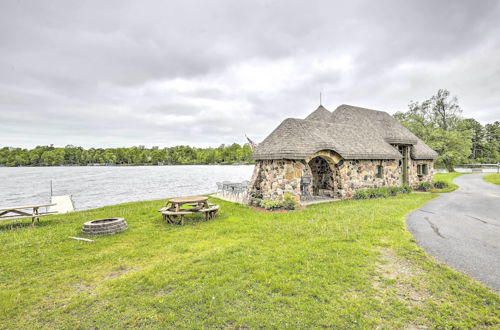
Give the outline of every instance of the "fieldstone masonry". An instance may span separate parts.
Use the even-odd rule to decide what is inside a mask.
[[[361,189],[397,186],[401,185],[401,169],[398,165],[398,161],[394,160],[347,160],[338,165],[341,179],[339,190],[340,198],[345,199],[352,198],[356,190]],[[377,165],[382,165],[383,169],[383,173],[382,178],[377,178]]]
[[[249,202],[256,198],[265,199],[283,199],[284,194],[289,194],[296,200],[300,202],[303,195],[311,196],[313,192],[313,174],[308,163],[313,157],[322,157],[330,163],[335,170],[333,172],[335,176],[332,180],[336,186],[335,193],[337,198],[350,199],[358,189],[364,189],[397,186],[402,185],[402,171],[399,160],[348,160],[340,159],[336,153],[323,151],[305,160],[257,160],[249,187]],[[414,187],[423,181],[432,182],[433,178],[433,160],[413,160],[409,159],[408,177],[409,183]],[[417,164],[428,164],[428,175],[417,175]],[[377,165],[382,165],[383,174],[381,178],[377,177]]]
[[[252,177],[249,186],[249,193],[250,199],[254,198],[271,199],[283,199],[283,195],[289,193],[295,200],[300,201],[301,191],[301,183],[302,177],[312,177],[311,170],[304,160],[261,160],[256,163]],[[312,195],[312,187],[310,192]]]
[[[433,182],[433,161],[429,160],[412,160],[411,165],[409,169],[408,176],[409,184],[414,187],[418,185],[421,182]],[[420,164],[427,164],[428,170],[428,174],[418,175],[417,172],[417,165],[419,165]]]

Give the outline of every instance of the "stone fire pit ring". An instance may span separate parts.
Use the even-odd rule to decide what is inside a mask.
[[[106,235],[115,234],[123,231],[128,228],[127,224],[124,218],[107,218],[105,219],[101,219],[89,221],[84,223],[83,228],[83,233],[89,235]]]

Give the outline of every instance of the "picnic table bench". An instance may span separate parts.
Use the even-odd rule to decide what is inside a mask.
[[[37,219],[39,223],[39,218],[45,216],[53,215],[59,212],[50,212],[46,211],[44,212],[40,212],[39,208],[46,208],[57,204],[51,203],[53,204],[43,204],[23,206],[8,207],[4,207],[0,208],[0,221],[19,219],[26,218],[32,218],[32,227]]]
[[[175,198],[168,200],[165,207],[159,210],[159,211],[169,223],[179,223],[184,226],[184,216],[197,212],[205,214],[205,220],[212,219],[216,214],[219,208],[219,205],[209,204],[208,201],[208,197],[202,196],[192,196],[188,197]],[[182,208],[183,205],[188,205],[190,208]]]

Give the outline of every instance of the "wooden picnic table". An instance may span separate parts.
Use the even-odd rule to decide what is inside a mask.
[[[190,214],[194,212],[200,212],[205,214],[206,220],[213,218],[220,206],[216,205],[208,204],[208,197],[202,196],[190,196],[188,197],[173,198],[168,200],[164,208],[160,209],[160,213],[162,213],[166,220],[170,223],[179,223],[176,219],[180,219],[180,222],[183,226],[184,222],[184,216]],[[182,206],[187,204],[191,208],[182,208]]]
[[[169,204],[170,204],[175,211],[179,211],[182,206],[186,204],[197,204],[195,205],[191,205],[189,206],[194,206],[194,208],[198,208],[207,207],[208,209],[208,197],[202,196],[188,196],[190,197],[186,197],[174,198],[167,201],[167,208]]]
[[[50,204],[42,204],[22,206],[6,207],[0,208],[0,221],[17,219],[26,218],[32,218],[32,224],[33,226],[36,219],[39,223],[39,217],[57,214],[57,212],[40,212],[39,209],[44,207],[46,208],[57,204],[52,203]]]

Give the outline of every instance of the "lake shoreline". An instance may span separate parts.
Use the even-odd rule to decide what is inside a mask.
[[[179,196],[184,196],[206,194],[217,190],[217,182],[227,181],[240,182],[250,179],[254,169],[253,165],[166,165],[162,166],[57,166],[0,168],[0,179],[2,186],[0,193],[0,206],[8,206],[38,204],[44,204],[50,201],[51,195],[51,181],[52,183],[52,196],[71,195],[75,205],[75,210],[84,210],[128,202],[150,200]]]

